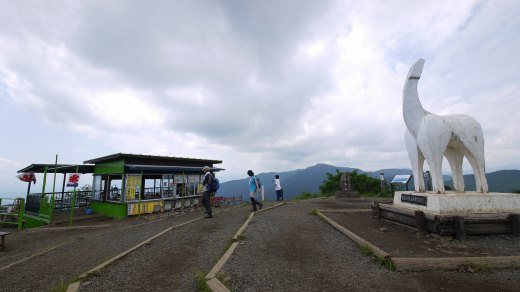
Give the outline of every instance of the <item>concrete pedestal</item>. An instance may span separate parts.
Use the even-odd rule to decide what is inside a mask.
[[[445,215],[453,214],[458,215],[483,214],[510,213],[520,213],[520,194],[506,193],[488,193],[466,192],[462,193],[454,192],[448,192],[444,194],[428,193],[421,193],[410,191],[395,192],[393,206],[413,210],[417,210],[434,214]]]

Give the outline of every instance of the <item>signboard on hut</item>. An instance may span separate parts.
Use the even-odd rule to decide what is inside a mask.
[[[66,187],[77,187],[79,182],[80,174],[76,173],[70,173],[69,176]]]

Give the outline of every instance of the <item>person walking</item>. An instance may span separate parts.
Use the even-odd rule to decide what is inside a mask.
[[[256,199],[256,194],[261,191],[258,181],[257,177],[254,174],[252,170],[248,170],[247,173],[250,177],[249,182],[249,192],[251,203],[252,203],[253,211],[257,211],[257,205],[260,210],[261,208],[262,210],[263,204]]]
[[[283,189],[282,189],[279,177],[279,175],[276,175],[275,178],[274,183],[275,181],[275,190],[277,198],[276,200],[279,201],[283,201]]]
[[[212,214],[210,196],[210,185],[211,181],[213,178],[210,172],[211,168],[208,166],[203,166],[202,170],[204,174],[204,179],[202,184],[203,186],[202,190],[203,192],[202,199],[202,203],[205,208],[205,213],[208,214],[204,217],[207,218],[213,218]]]

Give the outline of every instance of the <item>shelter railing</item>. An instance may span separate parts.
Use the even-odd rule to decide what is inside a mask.
[[[93,191],[76,191],[76,195],[74,204],[72,204],[73,196],[74,192],[70,191],[71,192],[60,192],[54,194],[54,209],[66,209],[72,206],[75,208],[78,207],[85,207],[90,205],[90,199]]]
[[[74,192],[70,191],[71,192],[54,192],[54,209],[66,209],[72,206],[75,208],[89,206],[92,193],[91,191],[76,191],[76,197],[73,205],[73,196]],[[43,197],[48,199],[43,201],[50,202],[50,198],[52,197],[52,193],[33,193],[27,195],[27,199],[25,211],[36,214],[40,213],[40,207]]]
[[[40,202],[41,194],[28,194],[26,198],[26,204],[25,209],[27,213],[29,213],[38,214],[40,209]]]

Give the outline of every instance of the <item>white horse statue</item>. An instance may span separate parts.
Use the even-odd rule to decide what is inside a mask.
[[[451,167],[455,191],[460,192],[465,191],[462,169],[463,158],[466,157],[474,172],[477,192],[488,193],[488,187],[485,175],[484,146],[483,132],[479,123],[472,117],[465,115],[451,115],[441,116],[426,111],[422,106],[418,96],[417,85],[422,73],[424,63],[424,59],[419,59],[411,68],[405,82],[403,92],[403,117],[408,130],[405,134],[405,141],[414,176],[415,190],[419,192],[425,192],[423,173],[423,165],[425,159],[430,168],[433,192],[438,193],[445,193],[444,183],[442,173],[442,167],[443,157],[446,157]]]

